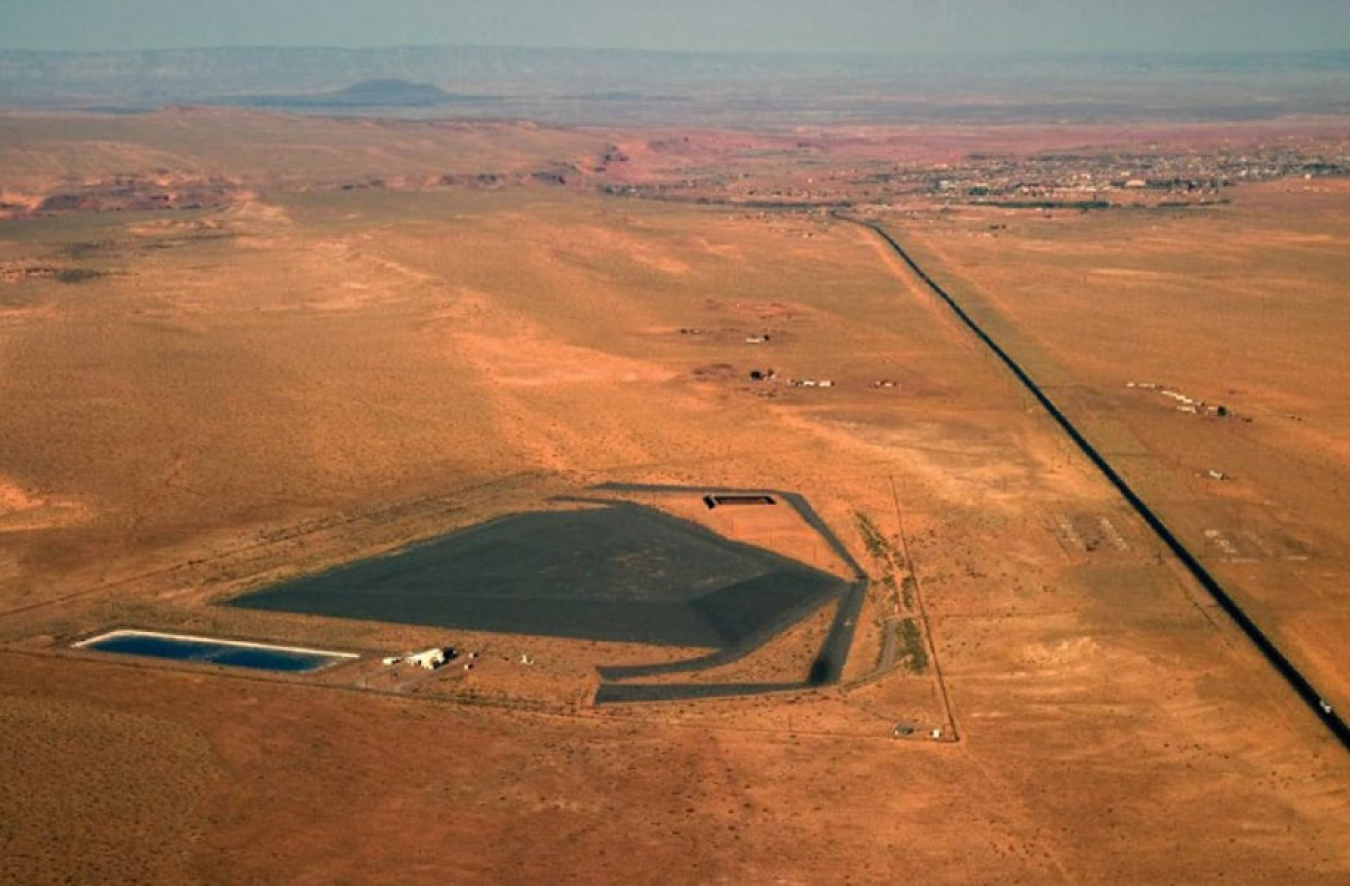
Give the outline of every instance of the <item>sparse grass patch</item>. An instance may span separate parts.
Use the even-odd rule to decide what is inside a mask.
[[[88,268],[63,268],[56,271],[55,278],[58,282],[65,284],[76,284],[90,281],[107,275],[107,272]]]
[[[877,560],[888,560],[891,552],[889,544],[873,521],[863,512],[859,511],[855,513],[860,532],[869,555]]]
[[[901,650],[900,658],[906,662],[907,669],[914,674],[922,674],[926,672],[928,667],[928,654],[917,621],[913,619],[903,619],[896,628]]]

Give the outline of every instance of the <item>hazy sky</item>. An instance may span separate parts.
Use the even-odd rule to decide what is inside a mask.
[[[0,49],[105,49],[222,46],[371,46],[449,44],[638,48],[688,50],[897,51],[1350,49],[1350,0],[205,0],[203,0],[0,0]]]

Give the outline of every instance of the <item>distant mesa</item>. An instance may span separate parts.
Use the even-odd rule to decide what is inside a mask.
[[[252,96],[244,99],[243,103],[255,106],[303,108],[351,108],[390,107],[409,108],[428,107],[488,100],[486,96],[462,95],[448,92],[433,84],[415,83],[398,79],[369,79],[335,91],[305,94]]]
[[[328,94],[327,100],[337,103],[375,105],[425,105],[454,101],[460,98],[432,84],[417,83],[396,79],[369,79]]]

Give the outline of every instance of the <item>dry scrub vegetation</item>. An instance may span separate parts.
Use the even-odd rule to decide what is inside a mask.
[[[0,878],[15,882],[884,882],[918,878],[927,883],[1334,882],[1350,877],[1350,766],[1334,742],[1005,374],[866,230],[827,217],[603,197],[582,184],[440,185],[428,175],[545,169],[621,143],[637,163],[655,138],[510,126],[433,126],[184,111],[124,121],[3,119],[4,154],[26,158],[14,190],[40,196],[69,168],[92,180],[155,168],[234,181],[222,205],[169,211],[71,212],[0,221],[0,829]],[[1333,515],[1345,467],[1341,317],[1346,193],[1247,188],[1219,214],[1058,216],[982,209],[885,217],[1060,384],[1095,433],[1117,435],[1132,472],[1191,540],[1209,529],[1273,555],[1219,563],[1322,680],[1343,694],[1345,631],[1337,603],[1347,542]],[[799,490],[876,579],[847,678],[864,677],[893,641],[893,672],[849,687],[736,700],[592,709],[595,664],[656,660],[647,651],[525,638],[455,638],[488,649],[481,668],[398,690],[359,665],[310,678],[245,677],[212,669],[119,662],[65,650],[65,641],[112,623],[171,626],[383,653],[442,638],[416,628],[226,610],[213,602],[275,579],[384,550],[607,481]],[[842,564],[797,525],[747,515],[718,529],[837,572]],[[797,674],[827,612],[726,671],[739,680]],[[1225,421],[1180,413],[1127,381],[1162,381],[1233,410]],[[892,738],[897,722],[956,726],[959,743]],[[404,187],[341,187],[369,175],[405,177]],[[1209,485],[1193,474],[1212,466],[1236,479]],[[697,500],[656,505],[694,517]],[[832,380],[832,388],[790,386],[788,379]]]

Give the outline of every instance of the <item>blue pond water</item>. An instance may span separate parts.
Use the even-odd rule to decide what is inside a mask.
[[[288,672],[302,672],[311,671],[352,656],[312,650],[300,650],[256,644],[248,644],[139,632],[115,632],[78,645],[82,648],[107,652],[197,662],[252,669]]]

